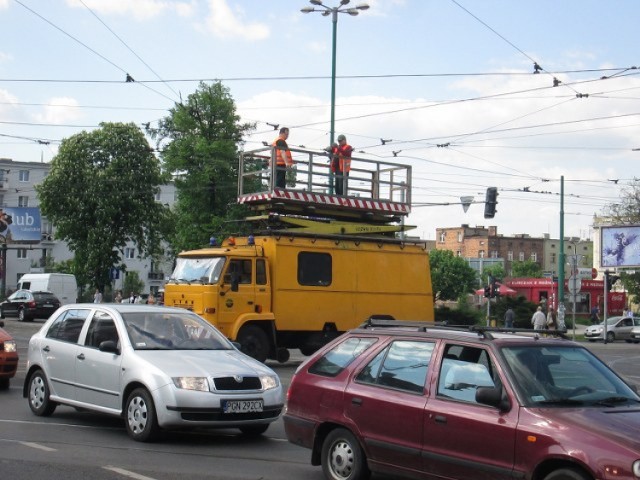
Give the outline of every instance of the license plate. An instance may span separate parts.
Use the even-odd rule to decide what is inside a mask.
[[[222,400],[223,413],[240,413],[263,412],[263,400],[259,400]]]
[[[54,306],[51,304],[44,304],[42,305],[46,308],[51,308]]]

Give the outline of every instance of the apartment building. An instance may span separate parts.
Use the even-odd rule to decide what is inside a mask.
[[[45,217],[41,217],[41,238],[38,243],[8,244],[5,269],[6,291],[10,291],[16,288],[18,280],[23,274],[43,272],[42,266],[48,257],[52,257],[56,263],[73,258],[73,254],[68,248],[66,242],[54,239],[55,228]],[[41,183],[49,172],[50,163],[20,162],[5,158],[0,158],[0,207],[39,207],[37,195],[34,187]],[[144,293],[156,293],[164,284],[172,269],[172,259],[167,259],[163,262],[155,263],[149,258],[139,258],[140,252],[133,243],[126,246],[122,260],[129,272],[135,271],[145,283]],[[162,204],[171,205],[175,202],[176,189],[172,183],[161,187],[161,191],[155,199]],[[124,281],[124,276],[121,271],[111,286],[115,289],[121,289]]]

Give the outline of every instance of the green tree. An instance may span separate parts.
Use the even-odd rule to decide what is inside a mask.
[[[512,264],[512,276],[518,278],[543,278],[543,272],[541,266],[537,263],[531,260],[526,260],[524,261],[514,261]]]
[[[128,271],[125,276],[123,282],[123,294],[126,298],[132,293],[142,293],[144,287],[144,283],[141,279],[137,271]]]
[[[627,293],[628,298],[632,304],[636,305],[640,305],[640,272],[628,273],[624,271],[620,273],[620,279]]]
[[[463,258],[455,256],[453,252],[449,250],[432,250],[430,253],[430,263],[432,282],[432,286],[435,298],[439,300],[456,300],[464,294],[472,292],[477,282],[476,272],[467,263]]]
[[[611,223],[619,225],[636,224],[640,223],[640,179],[635,178],[626,186],[621,188],[619,200],[604,207],[604,214]]]
[[[157,143],[166,169],[174,174],[177,193],[177,200],[174,206],[175,222],[175,233],[170,240],[174,250],[178,251],[200,247],[207,243],[212,234],[225,231],[225,221],[241,219],[246,216],[245,209],[237,205],[238,147],[245,133],[255,128],[253,124],[240,124],[235,104],[227,88],[218,82],[210,85],[201,82],[197,91],[189,96],[185,103],[176,104],[170,111],[169,115],[161,120],[157,128],[149,128],[148,132]]]
[[[484,268],[481,278],[483,286],[488,284],[488,277],[491,276],[497,280],[500,281],[505,278],[506,274],[503,264],[495,264]]]
[[[52,161],[49,174],[36,189],[39,197],[41,211],[56,227],[56,238],[66,241],[70,249],[75,254],[74,267],[79,282],[84,279],[101,290],[110,282],[109,269],[120,262],[127,242],[134,242],[141,257],[161,253],[162,232],[166,223],[166,209],[155,201],[155,196],[164,180],[159,163],[141,130],[133,124],[113,123],[102,123],[99,128],[91,132],[83,132],[63,140],[59,152]]]

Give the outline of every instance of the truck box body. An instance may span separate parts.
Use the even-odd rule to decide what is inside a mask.
[[[32,273],[23,275],[18,282],[18,289],[24,289],[34,291],[48,291],[54,293],[63,305],[77,302],[77,284],[75,276],[70,274],[52,273]]]
[[[269,356],[273,357],[277,348],[299,348],[304,352],[311,352],[342,332],[354,328],[372,316],[430,321],[434,320],[433,301],[428,254],[423,243],[405,243],[397,241],[341,237],[326,238],[283,235],[250,237],[256,242],[251,246],[248,238],[238,238],[234,246],[227,243],[220,248],[210,248],[180,253],[172,279],[165,285],[165,305],[191,309],[219,328],[228,338],[244,343],[243,328],[252,325],[261,328],[270,340]]]

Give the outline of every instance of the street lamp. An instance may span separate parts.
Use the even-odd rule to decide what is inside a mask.
[[[323,4],[321,0],[308,0],[315,7],[305,7],[301,9],[302,13],[320,12],[324,16],[332,15],[332,23],[333,27],[332,34],[332,63],[331,86],[331,107],[330,130],[330,145],[333,145],[335,134],[335,93],[336,71],[336,51],[337,25],[338,13],[344,13],[355,17],[361,11],[369,9],[369,5],[364,3],[356,6],[355,8],[345,8],[351,0],[340,0],[340,4],[336,7],[329,7]],[[329,193],[333,194],[333,175],[330,170],[329,175]]]

